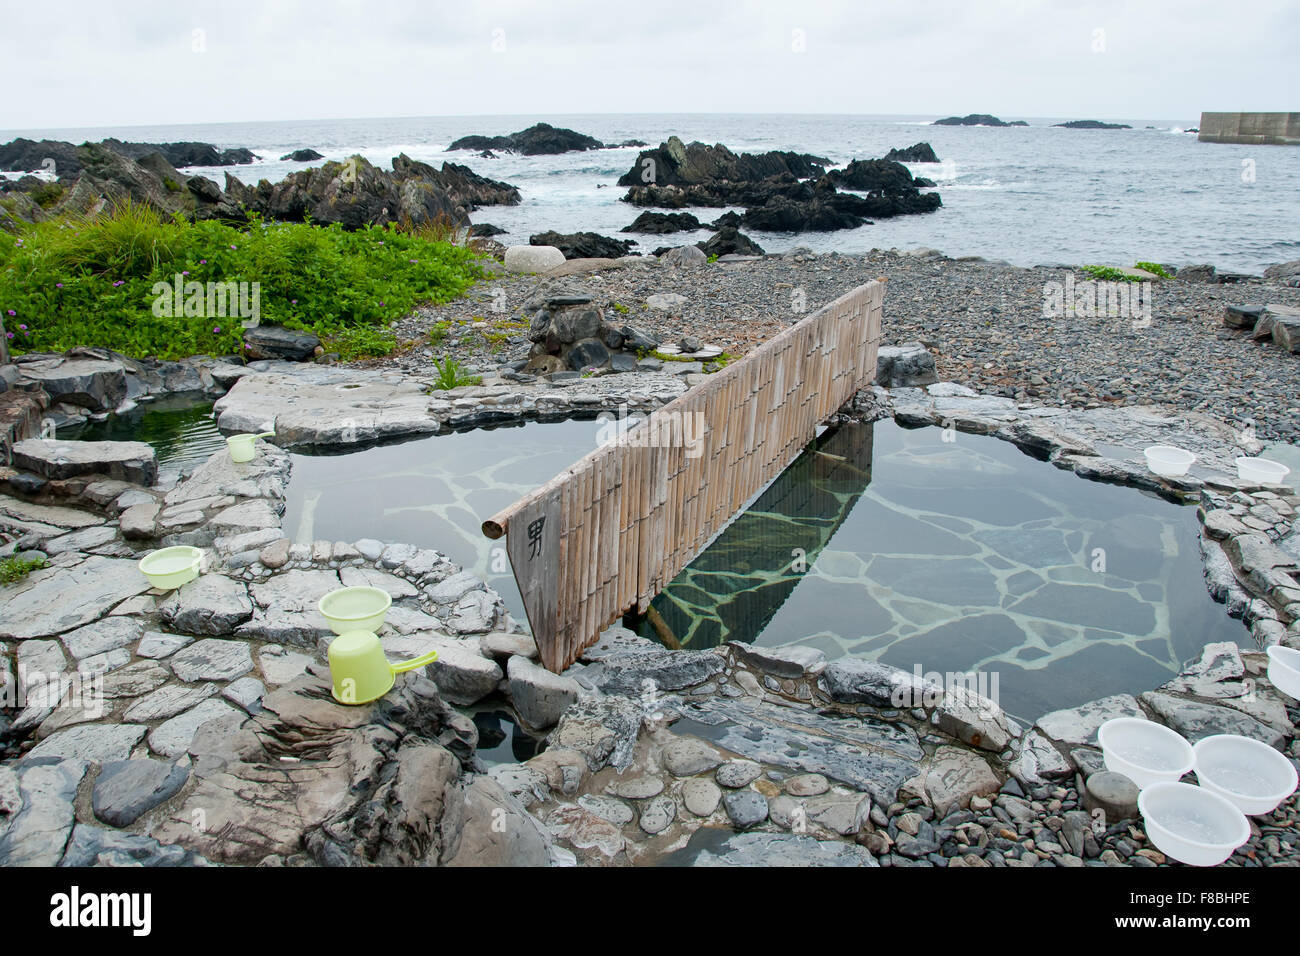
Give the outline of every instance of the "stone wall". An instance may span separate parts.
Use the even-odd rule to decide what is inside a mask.
[[[1202,112],[1198,140],[1202,142],[1256,145],[1300,145],[1300,112],[1285,113],[1281,112]]]

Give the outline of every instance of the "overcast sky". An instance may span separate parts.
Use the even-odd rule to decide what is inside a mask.
[[[1300,4],[1292,0],[1101,0],[1090,2],[1035,0],[748,0],[488,0],[190,0],[62,0],[57,4],[6,4],[0,39],[8,91],[0,102],[0,129],[432,115],[682,112],[797,112],[935,114],[986,112],[1007,116],[1196,119],[1202,110],[1294,110],[1300,107]]]

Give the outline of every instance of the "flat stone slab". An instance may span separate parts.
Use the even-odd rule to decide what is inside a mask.
[[[926,792],[938,816],[942,817],[956,809],[966,808],[973,797],[994,793],[1000,788],[1001,782],[986,761],[976,753],[952,746],[942,746],[936,751],[925,779]]]
[[[29,523],[37,523],[72,530],[103,525],[104,520],[98,516],[81,510],[60,506],[35,504],[11,497],[0,495],[0,526],[3,526],[7,518]]]
[[[288,374],[277,372],[254,373],[243,376],[214,407],[219,427],[226,432],[261,432],[265,423],[272,422],[278,445],[340,446],[401,436],[432,433],[438,429],[441,422],[428,412],[429,397],[416,381],[395,382],[356,371],[312,369]]]
[[[189,775],[187,768],[149,758],[110,762],[102,767],[93,787],[92,803],[94,814],[101,820],[119,828],[129,826],[145,812],[174,795],[183,787]]]
[[[1113,718],[1122,717],[1146,718],[1135,697],[1125,694],[1111,696],[1086,703],[1078,707],[1059,710],[1045,715],[1037,721],[1036,726],[1048,738],[1068,746],[1097,745],[1096,733],[1101,724]]]
[[[196,642],[179,651],[170,658],[171,669],[179,679],[186,682],[219,680],[226,681],[241,677],[253,668],[253,660],[247,643],[243,641],[208,638]]]
[[[217,688],[214,683],[205,683],[192,686],[173,684],[167,685],[133,702],[127,709],[123,716],[124,720],[132,722],[150,722],[175,716],[195,706],[216,693]]]
[[[75,823],[75,801],[78,787],[88,767],[81,760],[62,760],[55,762],[24,760],[0,767],[0,800],[6,820],[5,828],[0,834],[0,866],[54,866],[60,863],[69,834]]]
[[[154,752],[167,757],[178,757],[188,750],[197,732],[202,725],[213,720],[221,720],[229,731],[236,729],[247,716],[243,711],[237,710],[222,700],[208,699],[190,710],[162,723],[149,734],[149,746]]]
[[[70,654],[77,659],[87,658],[133,644],[140,639],[144,625],[136,618],[121,616],[110,616],[64,634],[61,639]]]
[[[274,643],[314,647],[318,639],[333,633],[317,609],[318,602],[326,593],[342,586],[336,571],[314,570],[295,570],[275,575],[265,581],[252,584],[249,590],[255,606],[252,619],[240,625],[236,632],[239,636]]]
[[[28,757],[42,757],[47,756],[71,758],[101,763],[128,758],[132,750],[148,730],[147,726],[135,724],[80,724],[57,732],[38,744],[29,752]]]
[[[1267,725],[1247,714],[1233,708],[1183,699],[1159,692],[1148,692],[1141,695],[1142,702],[1152,709],[1159,719],[1193,743],[1207,736],[1219,734],[1234,734],[1255,738],[1279,750],[1284,745],[1285,737],[1280,731]]]
[[[102,474],[118,480],[145,486],[152,486],[157,479],[157,463],[154,448],[145,442],[87,442],[56,439],[26,439],[13,445],[12,461],[13,467],[40,475],[48,479],[63,479],[92,474]]]
[[[677,733],[694,732],[725,749],[758,762],[807,773],[818,773],[870,794],[878,802],[887,806],[895,801],[901,784],[919,774],[924,753],[914,731],[909,726],[862,718],[830,718],[813,711],[736,699],[715,698],[681,707],[683,716],[702,725],[698,728],[677,725]]]
[[[150,585],[141,573],[135,560],[91,556],[71,567],[51,567],[33,572],[21,583],[6,590],[4,612],[0,619],[0,638],[24,639],[57,635],[89,623],[105,615],[115,604],[149,589]]]
[[[234,633],[238,626],[253,616],[253,604],[243,583],[219,574],[204,573],[176,591],[159,605],[159,612],[163,621],[177,630],[196,635],[226,635]]]
[[[685,848],[665,859],[663,863],[670,866],[718,867],[733,866],[756,867],[878,867],[878,863],[870,851],[853,843],[834,841],[819,841],[811,835],[755,832],[735,833],[715,828],[703,827],[696,831]]]

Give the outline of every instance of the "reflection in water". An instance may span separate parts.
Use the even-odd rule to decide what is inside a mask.
[[[1164,682],[1211,640],[1246,641],[1248,633],[1211,600],[1202,582],[1195,509],[1173,505],[1129,488],[1093,483],[1034,460],[1000,439],[963,434],[948,442],[938,427],[908,431],[888,421],[870,425],[848,425],[823,433],[652,602],[681,646],[699,649],[732,640],[771,646],[793,643],[820,648],[831,658],[859,656],[925,672],[994,672],[999,676],[1000,701],[1007,711],[1027,719],[1107,694],[1143,691]],[[640,623],[641,634],[656,636],[647,621]]]
[[[225,448],[225,440],[218,430],[211,414],[213,404],[210,398],[178,395],[139,405],[128,411],[111,415],[103,421],[91,421],[58,429],[57,437],[70,440],[93,441],[142,441],[153,445],[160,465],[173,465],[188,470],[202,463],[215,452]]]

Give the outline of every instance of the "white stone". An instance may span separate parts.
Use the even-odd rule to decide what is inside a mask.
[[[162,723],[149,734],[149,745],[154,752],[167,757],[178,757],[186,752],[199,728],[210,720],[220,720],[233,731],[247,716],[221,700],[208,699],[190,710]]]
[[[545,272],[564,264],[565,258],[561,250],[553,246],[516,245],[507,247],[504,258],[504,266],[506,271],[514,273],[532,273]]]

